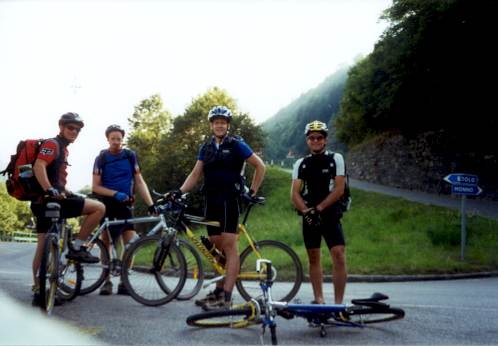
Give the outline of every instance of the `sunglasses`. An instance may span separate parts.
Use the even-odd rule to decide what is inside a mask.
[[[323,136],[308,136],[307,139],[311,141],[320,141],[324,140],[325,137]]]
[[[78,134],[81,130],[81,127],[68,125],[68,126],[65,127],[70,131],[76,131]]]

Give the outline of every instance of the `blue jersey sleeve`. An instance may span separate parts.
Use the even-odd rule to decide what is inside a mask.
[[[130,163],[132,166],[134,170],[134,174],[140,173],[140,165],[139,167],[137,156],[135,151],[131,150],[130,151]]]
[[[100,175],[101,175],[101,170],[100,161],[99,159],[100,155],[95,158],[93,169],[93,174]]]
[[[206,148],[207,144],[205,143],[200,147],[199,152],[197,158],[200,161],[204,161]]]
[[[238,144],[237,149],[240,156],[245,160],[249,158],[253,153],[252,149],[247,144],[247,143],[242,140],[237,141]]]

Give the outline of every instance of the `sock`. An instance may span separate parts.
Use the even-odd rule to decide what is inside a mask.
[[[224,298],[225,302],[231,302],[232,292],[230,292],[224,291]]]
[[[224,292],[224,291],[222,287],[216,287],[214,291],[213,292],[216,297],[222,295],[220,294]]]
[[[73,246],[74,250],[79,251],[81,247],[81,246],[84,242],[83,240],[77,239],[73,242]]]

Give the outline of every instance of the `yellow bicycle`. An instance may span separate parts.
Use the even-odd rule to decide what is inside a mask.
[[[222,255],[207,247],[201,237],[197,237],[189,225],[193,224],[219,226],[219,222],[207,220],[203,217],[191,215],[185,213],[186,206],[184,197],[174,200],[166,200],[161,198],[156,202],[168,226],[166,233],[163,228],[155,227],[128,249],[123,260],[123,277],[125,285],[127,285],[126,279],[131,277],[125,273],[127,263],[133,263],[132,259],[146,257],[157,258],[165,237],[171,238],[173,233],[181,236],[176,238],[177,245],[183,253],[187,263],[185,284],[183,290],[178,294],[177,299],[189,299],[196,295],[203,288],[224,279],[225,275],[224,259]],[[290,301],[297,293],[303,280],[303,270],[301,262],[297,254],[285,243],[275,240],[268,240],[256,241],[249,233],[247,229],[247,220],[253,206],[264,203],[264,197],[245,197],[247,205],[243,220],[238,229],[240,240],[247,242],[247,247],[240,253],[240,270],[236,284],[238,291],[245,300],[250,300],[260,294],[259,282],[267,273],[257,272],[254,268],[257,260],[263,258],[272,259],[272,277],[275,297],[281,301]],[[215,272],[209,273],[205,272],[202,257],[210,264]],[[165,292],[169,291],[167,283],[163,281],[156,282]],[[152,301],[149,296],[148,305],[159,305],[162,303]],[[131,280],[127,280],[132,289],[134,284]],[[168,256],[162,256],[167,260]]]

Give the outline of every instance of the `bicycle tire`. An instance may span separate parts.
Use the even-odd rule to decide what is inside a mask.
[[[205,328],[217,328],[221,327],[240,328],[246,327],[250,323],[250,319],[254,314],[254,310],[250,305],[244,304],[243,306],[234,308],[227,310],[217,310],[199,313],[187,317],[186,322],[189,326],[193,326]]]
[[[109,275],[110,271],[110,256],[107,248],[102,240],[97,238],[87,249],[93,255],[100,258],[100,262],[96,263],[83,263],[81,267],[82,269],[82,283],[79,294],[84,295],[91,293],[98,289]]]
[[[197,250],[189,243],[183,239],[179,239],[177,244],[185,257],[186,261],[187,276],[183,288],[176,298],[178,300],[188,300],[196,296],[201,289],[204,279],[204,272],[201,258]]]
[[[255,273],[256,264],[256,260],[260,258],[268,259],[272,261],[272,270],[274,271],[273,280],[273,296],[274,300],[287,302],[294,298],[298,292],[303,280],[303,268],[300,260],[297,254],[287,245],[279,241],[273,240],[265,240],[254,243],[259,254],[254,253],[252,247],[248,246],[240,255],[240,277],[247,273]],[[258,278],[250,279],[239,278],[236,282],[236,287],[243,298],[247,301],[260,295],[262,290],[259,285],[260,281],[259,276]]]
[[[50,316],[54,306],[57,289],[58,263],[58,246],[57,237],[53,234],[47,233],[45,240],[39,271],[39,284],[40,306],[42,310]]]
[[[393,308],[389,306],[381,307],[373,307],[358,305],[354,305],[347,308],[346,313],[350,322],[361,324],[369,324],[385,322],[391,321],[403,318],[405,314],[404,310],[397,308]]]
[[[169,302],[176,297],[183,287],[186,277],[186,265],[185,258],[180,250],[175,244],[171,244],[169,253],[159,272],[154,267],[154,257],[162,239],[160,235],[153,235],[144,237],[134,242],[126,252],[123,261],[123,266],[121,275],[123,283],[134,300],[144,305],[151,306],[157,306],[165,304]]]
[[[82,272],[81,265],[79,262],[65,258],[68,251],[68,247],[71,228],[64,228],[62,243],[63,248],[59,248],[60,251],[58,273],[58,286],[57,295],[61,298],[67,301],[73,300],[78,295],[81,288],[82,280]]]
[[[70,301],[76,298],[80,293],[82,282],[82,275],[81,263],[70,260],[64,262],[59,265],[59,283],[57,293],[59,297],[67,301]]]
[[[274,324],[270,326],[270,330],[271,338],[272,345],[276,345],[278,344],[276,330],[276,325]]]

